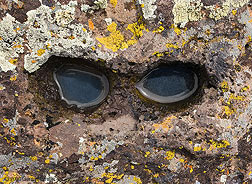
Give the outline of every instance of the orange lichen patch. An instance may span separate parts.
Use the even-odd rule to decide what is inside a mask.
[[[167,160],[170,160],[174,158],[175,154],[175,151],[168,151],[167,150],[166,155],[165,159]]]
[[[88,25],[90,30],[94,30],[94,25],[91,19],[88,19]]]
[[[71,35],[72,36],[67,37],[71,40],[75,39],[75,37]]]
[[[16,64],[17,64],[18,59],[11,59],[13,58],[9,59],[9,61],[10,63],[15,65]]]
[[[110,4],[114,5],[112,6],[115,7],[116,7],[117,3],[117,0],[110,0]]]
[[[45,49],[39,49],[37,52],[38,57],[39,56],[41,56],[45,53]]]
[[[19,44],[17,45],[15,45],[11,48],[21,48],[23,46]]]
[[[92,146],[96,144],[96,142],[89,142],[89,146]]]
[[[38,62],[35,60],[30,61],[33,63],[34,63]]]
[[[167,117],[163,122],[158,124],[154,124],[153,126],[155,129],[155,131],[159,129],[161,129],[165,132],[168,132],[173,126],[171,123],[172,119],[174,119],[177,117],[175,116],[169,116],[171,117]]]
[[[20,30],[20,28],[18,27],[15,29],[13,30],[16,32]]]
[[[0,35],[0,40],[1,42],[2,38]]]

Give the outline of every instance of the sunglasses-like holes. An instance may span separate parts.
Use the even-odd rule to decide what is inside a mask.
[[[169,63],[160,60],[159,65],[157,64],[149,70],[136,80],[135,91],[140,100],[145,104],[146,108],[150,108],[154,109],[158,111],[160,110],[164,112],[175,112],[182,111],[195,104],[199,103],[203,95],[203,90],[207,85],[209,77],[204,66],[193,63],[184,63],[176,61]]]
[[[182,65],[175,65],[167,66],[169,65],[164,65],[156,68],[152,70],[139,81],[136,85],[136,87],[141,94],[145,97],[153,101],[164,104],[173,103],[178,102],[184,100],[194,94],[198,87],[198,76],[194,72],[194,71],[187,67]]]
[[[75,105],[79,108],[87,108],[96,106],[102,103],[107,96],[109,91],[109,82],[106,76],[102,73],[88,66],[79,66],[71,64],[64,64],[54,72],[54,79],[58,86],[61,99],[65,101],[69,105]]]

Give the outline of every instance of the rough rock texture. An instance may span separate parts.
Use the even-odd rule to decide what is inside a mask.
[[[1,0],[0,5],[0,161],[0,183],[115,183],[165,183],[231,183],[252,183],[251,144],[252,130],[252,63],[252,2],[248,0],[150,0],[79,0],[75,1],[67,0]],[[136,90],[134,85],[146,72],[162,63],[171,63],[174,62],[190,63],[198,73],[200,80],[200,88],[193,97],[184,102],[168,105],[157,104],[143,98]],[[111,83],[110,94],[101,106],[91,109],[78,109],[61,101],[52,74],[55,68],[66,62],[81,65],[92,65],[107,75]]]

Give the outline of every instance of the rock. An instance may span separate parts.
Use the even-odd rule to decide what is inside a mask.
[[[252,76],[252,20],[251,0],[170,0],[121,0],[36,0],[32,1],[18,0],[13,1],[1,0],[0,5],[0,159],[0,181],[4,183],[15,182],[46,183],[115,183],[183,183],[252,183],[251,144],[252,130],[252,100],[251,96]],[[62,100],[53,76],[55,70],[64,64],[73,64],[80,70],[88,64],[107,76],[110,86],[110,91],[106,98],[97,106],[81,109]],[[189,66],[197,66],[192,73],[188,71],[191,82],[187,81],[189,91],[194,92],[195,83],[194,72],[198,78],[198,87],[194,94],[179,102],[167,104],[156,103],[143,97],[136,88],[136,83],[145,77],[148,72],[163,65],[179,62]],[[181,81],[185,81],[182,76]]]

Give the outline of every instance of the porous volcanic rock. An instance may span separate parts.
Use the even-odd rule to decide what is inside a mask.
[[[87,0],[19,0],[15,1],[1,0],[0,5],[0,173],[0,183],[134,183],[138,184],[157,183],[164,184],[171,183],[196,184],[217,183],[252,183],[252,171],[251,157],[252,149],[252,91],[252,1],[248,0]],[[174,104],[159,104],[146,99],[136,90],[135,85],[147,72],[161,64],[178,63],[188,63],[198,72],[199,88],[189,100]],[[73,63],[80,66],[89,65],[104,73],[110,81],[110,91],[108,96],[100,106],[90,109],[79,109],[75,106],[70,106],[60,99],[59,90],[53,79],[53,71],[64,63]]]

